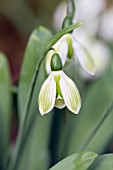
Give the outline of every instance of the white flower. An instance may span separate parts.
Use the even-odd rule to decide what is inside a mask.
[[[39,110],[41,114],[42,115],[46,114],[52,110],[54,106],[60,109],[64,108],[66,106],[72,112],[76,114],[78,114],[79,111],[81,106],[81,100],[79,92],[74,82],[61,70],[57,71],[52,71],[47,79],[46,79],[41,88],[39,95],[38,104],[39,102]]]
[[[53,47],[61,57],[62,63],[64,67],[67,61],[72,59],[74,57],[76,60],[78,57],[78,60],[83,69],[88,73],[93,76],[95,75],[96,71],[93,60],[92,59],[86,48],[81,44],[77,42],[74,38],[72,34],[67,34],[65,35],[58,41],[57,42]],[[53,53],[52,51],[49,51],[46,57],[46,70],[48,74],[51,72],[50,62],[52,57]]]
[[[73,33],[77,40],[78,40],[84,44],[85,44],[86,48],[87,48],[91,55],[96,69],[96,74],[94,78],[93,76],[93,80],[95,78],[97,78],[101,76],[108,71],[111,61],[111,53],[109,47],[108,48],[107,44],[100,40],[93,37],[88,34],[87,30],[80,29],[80,30],[73,31],[75,32]],[[88,79],[92,79],[92,78],[89,74],[88,74],[82,69],[81,68],[80,72],[83,78]]]

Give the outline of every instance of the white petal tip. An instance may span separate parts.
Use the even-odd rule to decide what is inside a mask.
[[[41,115],[41,116],[45,116],[44,115],[49,113],[51,111],[44,112],[40,110],[39,111]]]
[[[91,71],[87,71],[87,73],[91,75],[93,77],[97,76],[96,75],[96,71],[97,73],[96,68],[95,68]]]

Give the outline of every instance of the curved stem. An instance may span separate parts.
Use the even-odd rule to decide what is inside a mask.
[[[71,25],[72,25],[73,22],[72,21],[73,18],[75,13],[75,5],[73,0],[67,0],[67,15],[64,19],[62,24],[62,28],[65,28]]]
[[[99,129],[106,119],[110,114],[111,113],[113,112],[111,112],[113,109],[113,102],[111,103],[110,104],[107,109],[106,109],[102,115],[102,116],[98,122],[97,123],[95,127],[89,136],[86,140],[83,145],[79,150],[79,152],[85,150],[88,146],[93,138],[96,134]]]
[[[74,17],[75,11],[75,4],[73,0],[67,0],[67,16],[71,17],[72,19]]]

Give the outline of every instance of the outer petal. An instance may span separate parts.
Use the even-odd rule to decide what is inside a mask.
[[[77,56],[80,63],[84,70],[90,74],[90,75],[94,76],[96,74],[96,70],[93,60],[88,51],[84,46],[73,39],[73,46],[76,56]]]
[[[81,106],[81,100],[79,92],[74,82],[67,76],[66,75],[63,71],[61,71],[60,86],[63,97],[66,105],[68,109],[72,112],[76,114],[78,114],[79,111]]]
[[[65,64],[67,59],[68,49],[67,39],[66,41],[67,38],[67,35],[64,35],[53,47],[55,48],[57,52],[60,56],[62,61],[63,67]]]
[[[60,56],[61,57],[62,65],[64,66],[66,62],[67,58],[68,50],[68,46],[66,38],[67,38],[67,35],[64,35],[61,39],[57,41],[57,42],[53,47]],[[51,66],[50,66],[52,55],[54,54],[53,50],[51,50],[47,53],[46,58],[45,65],[47,74],[50,74],[51,72]]]
[[[50,74],[51,72],[51,66],[50,66],[52,55],[54,54],[53,50],[51,50],[47,53],[46,57],[45,66],[47,74]]]
[[[55,82],[53,73],[51,73],[48,78],[47,78],[42,86],[41,91],[40,89],[38,104],[39,102],[39,110],[41,114],[42,115],[43,115],[51,111],[54,106],[55,102],[56,94],[56,84]]]

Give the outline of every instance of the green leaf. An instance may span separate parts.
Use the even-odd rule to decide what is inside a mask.
[[[67,155],[71,154],[74,152],[75,152],[79,151],[84,144],[87,139],[95,127],[98,121],[101,117],[103,113],[107,107],[113,100],[113,89],[112,91],[113,83],[113,77],[111,73],[109,73],[103,78],[94,83],[93,81],[93,85],[88,89],[87,94],[82,102],[82,107],[80,112],[77,118],[76,119],[72,116],[73,119],[70,120],[72,120],[71,125],[69,131],[71,135],[70,134],[70,139],[68,145]],[[107,119],[105,121],[94,137],[91,141],[89,145],[85,149],[91,150],[94,152],[98,153],[102,153],[105,149],[111,138],[113,134],[112,123],[113,118],[113,114],[111,113]]]
[[[107,154],[100,156],[96,158],[92,165],[87,169],[90,170],[113,170],[113,154]]]
[[[43,83],[47,76],[45,72],[45,65],[44,61],[43,61],[40,67],[33,94],[32,100],[30,104],[30,108],[26,123],[25,128],[27,131],[24,135],[24,140],[22,144],[21,151],[17,161],[16,168],[19,170],[26,170],[24,169],[31,170],[39,169],[42,170],[46,170],[49,164],[49,152],[48,147],[50,132],[51,123],[52,119],[52,115],[50,112],[49,114],[44,116],[44,117],[40,115],[38,108],[38,97],[40,89]],[[36,67],[40,62],[43,57],[44,52],[49,40],[51,39],[52,35],[47,29],[43,27],[40,27],[37,29],[32,33],[27,46],[25,54],[21,72],[19,86],[18,92],[19,98],[18,96],[19,108],[20,118],[22,118],[22,114],[24,113],[25,106],[27,98],[28,98],[30,89],[33,82],[32,81],[36,68]]]
[[[34,31],[31,35],[29,39],[29,41],[26,50],[22,67],[20,77],[18,93],[19,94],[18,96],[19,110],[20,118],[23,113],[25,104],[28,96],[29,91],[32,81],[33,76],[37,65],[40,61],[41,60],[45,49],[48,43],[48,42],[52,36],[50,32],[46,29],[44,27],[40,26],[38,29],[34,30]]]
[[[90,166],[97,156],[97,154],[90,152],[82,152],[80,153],[74,154],[64,159],[51,168],[49,169],[52,170],[85,170]]]
[[[10,139],[10,131],[11,125],[12,109],[12,103],[11,88],[11,82],[9,70],[8,63],[4,54],[0,53],[0,137],[1,135],[0,144],[0,157],[1,159],[5,159],[6,158],[9,147]],[[3,162],[5,160],[2,160],[2,164]]]

